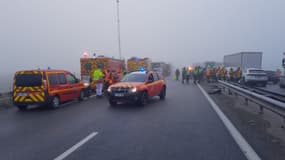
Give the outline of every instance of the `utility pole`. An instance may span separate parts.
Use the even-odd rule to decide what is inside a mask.
[[[121,59],[121,44],[120,29],[120,19],[119,4],[119,0],[116,0],[117,4],[117,24],[118,38],[118,43],[119,55],[119,59]]]

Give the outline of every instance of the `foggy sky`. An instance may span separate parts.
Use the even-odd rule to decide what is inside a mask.
[[[179,66],[208,60],[223,61],[223,55],[246,51],[263,51],[263,68],[271,69],[281,68],[281,58],[284,51],[285,33],[285,23],[284,19],[285,9],[285,1],[281,0],[270,1],[265,0],[141,0],[120,0],[122,55],[126,59],[132,56],[143,57],[149,57],[154,61],[167,61]],[[110,56],[119,57],[117,41],[116,0],[0,0],[0,74],[12,73],[17,70],[49,67],[59,69],[66,69],[79,74],[79,59],[84,51]]]

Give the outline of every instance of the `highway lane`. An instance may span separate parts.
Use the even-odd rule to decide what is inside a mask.
[[[54,159],[71,147],[93,132],[99,132],[96,136],[66,158],[67,159],[130,159],[134,160],[145,159],[194,159],[241,160],[245,158],[237,145],[197,86],[191,84],[187,86],[177,82],[169,81],[168,84],[167,97],[165,101],[161,101],[157,98],[151,100],[147,106],[141,107],[129,104],[124,104],[114,108],[110,107],[106,99],[100,99],[92,98],[86,101],[80,103],[76,102],[54,110],[40,109],[34,109],[24,112],[19,112],[16,108],[7,110],[0,112],[0,151],[1,159]]]
[[[285,89],[284,88],[280,88],[278,84],[274,85],[269,84],[265,87],[260,87],[263,89],[273,92],[283,95],[285,95]]]

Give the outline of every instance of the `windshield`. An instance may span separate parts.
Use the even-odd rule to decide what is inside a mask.
[[[16,75],[15,80],[16,80],[15,84],[17,85],[15,86],[41,86],[42,84],[42,76],[39,74],[23,74],[21,75]]]
[[[146,78],[146,74],[128,74],[123,78],[122,82],[144,82]]]

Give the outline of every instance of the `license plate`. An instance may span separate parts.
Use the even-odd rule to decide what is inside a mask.
[[[18,93],[17,96],[21,96],[24,97],[28,96],[28,93]]]
[[[123,97],[125,95],[122,93],[115,93],[115,97]]]

